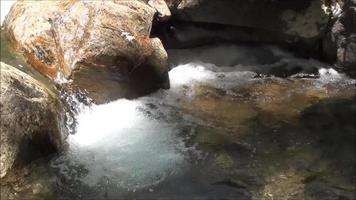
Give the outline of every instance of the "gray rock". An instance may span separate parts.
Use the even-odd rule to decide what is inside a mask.
[[[285,34],[299,38],[313,38],[320,37],[326,27],[328,20],[328,16],[321,8],[322,4],[320,0],[313,0],[287,1],[277,0],[273,1],[269,0],[252,1],[240,0],[222,0],[218,1],[210,0],[182,0],[177,9],[176,18],[185,21],[230,25],[234,26],[254,28],[262,30]]]
[[[0,177],[3,178],[14,165],[29,161],[39,155],[44,155],[60,149],[64,140],[65,132],[62,128],[62,122],[60,112],[60,104],[53,93],[42,84],[30,76],[13,67],[1,62],[1,89],[0,106],[1,110],[0,139]]]
[[[339,67],[353,76],[356,76],[356,2],[351,0],[340,1],[332,0],[328,5],[329,9],[329,13],[331,17],[330,24],[325,37],[323,39],[323,52],[324,56],[331,62],[336,62]]]

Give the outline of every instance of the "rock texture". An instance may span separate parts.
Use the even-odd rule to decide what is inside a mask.
[[[256,28],[278,32],[283,32],[297,37],[308,38],[316,37],[320,35],[323,27],[327,24],[328,17],[321,9],[322,2],[319,0],[284,1],[280,0],[275,1],[269,0],[256,1],[230,0],[212,1],[214,0],[183,0],[178,6],[178,18],[184,20],[199,22],[212,23],[239,26]]]
[[[107,93],[116,93],[115,99],[119,96],[125,96],[125,92],[118,92],[122,83],[131,86],[137,84],[143,86],[145,91],[150,88],[169,87],[167,72],[167,55],[159,39],[150,37],[152,22],[156,13],[155,9],[143,2],[135,0],[91,1],[68,0],[64,1],[19,1],[12,8],[5,22],[5,30],[10,36],[13,46],[22,53],[27,61],[40,72],[54,80],[60,82],[66,79],[73,79],[74,84],[88,91],[90,97],[99,98]],[[108,92],[108,88],[114,90]]]
[[[318,44],[318,40],[322,37],[327,25],[328,19],[328,15],[321,9],[322,3],[320,0],[314,0],[286,1],[278,0],[274,1],[270,0],[251,1],[239,0],[222,0],[218,1],[210,0],[178,0],[176,1],[168,1],[174,15],[174,20],[198,24],[207,26],[214,30],[225,30],[228,28],[230,38],[235,36],[235,40],[241,38],[242,41],[273,42],[292,44],[296,44],[300,43],[310,48],[316,49]],[[211,27],[211,25],[220,25],[220,27]],[[238,27],[240,30],[231,31]],[[226,38],[226,34],[219,34]]]
[[[1,110],[0,139],[0,178],[4,177],[13,166],[22,162],[26,162],[40,154],[48,154],[60,148],[63,141],[61,126],[61,118],[59,114],[59,103],[54,97],[52,93],[43,85],[28,75],[13,67],[1,62],[1,89],[0,106]]]
[[[169,18],[170,16],[171,18],[171,13],[169,8],[168,7],[168,6],[164,0],[149,0],[148,3],[151,7],[155,8],[159,15],[159,18],[164,20]]]
[[[356,0],[302,0],[298,1],[268,0],[251,1],[239,0],[166,0],[167,4],[170,8],[173,14],[172,21],[168,26],[162,37],[164,42],[168,46],[172,48],[183,48],[192,47],[214,42],[264,42],[283,45],[289,47],[298,52],[302,55],[321,58],[335,64],[350,75],[356,77]]]
[[[323,51],[325,58],[332,62],[336,62],[338,66],[355,77],[356,75],[356,0],[347,0],[343,1],[337,0],[331,0],[326,2],[326,8],[331,17],[328,31],[326,35],[323,39]]]

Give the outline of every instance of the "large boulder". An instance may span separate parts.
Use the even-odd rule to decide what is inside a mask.
[[[320,39],[323,35],[327,25],[329,17],[322,9],[322,2],[319,0],[300,0],[296,1],[274,0],[218,0],[167,0],[167,3],[170,7],[173,13],[174,23],[177,21],[187,22],[201,27],[205,25],[210,32],[225,39],[240,39],[244,41],[269,42],[296,45],[294,44],[303,45],[304,50],[317,50]],[[216,33],[219,29],[221,33]],[[190,31],[187,35],[191,35]]]
[[[276,0],[221,0],[217,1],[211,0],[166,0],[167,4],[173,13],[172,22],[168,24],[168,28],[161,34],[164,42],[169,48],[183,48],[202,45],[207,43],[216,42],[263,42],[284,45],[298,52],[302,55],[320,58],[331,63],[336,63],[339,68],[355,78],[356,74],[356,0],[300,0],[296,1]]]
[[[319,36],[326,25],[329,17],[321,10],[322,2],[319,0],[300,0],[296,1],[274,0],[261,0],[257,1],[235,0],[222,0],[218,1],[210,0],[182,0],[178,6],[178,10],[177,14],[179,19],[200,22],[221,24],[257,28],[271,31],[280,32],[305,38],[311,38]]]
[[[19,166],[25,162],[31,161],[39,156],[54,152],[61,148],[65,135],[65,129],[61,130],[63,126],[63,118],[60,112],[60,103],[55,97],[53,93],[42,84],[23,72],[13,67],[1,62],[1,87],[0,104],[1,112],[0,135],[0,177],[3,178],[14,165]]]
[[[152,22],[157,10],[143,1],[137,0],[85,1],[73,0],[65,1],[19,1],[15,3],[5,21],[5,30],[9,35],[14,49],[22,53],[28,63],[43,74],[52,79],[61,82],[66,79],[72,79],[75,86],[88,91],[89,96],[100,102],[120,97],[130,97],[130,90],[139,91],[135,95],[161,87],[169,88],[166,51],[158,38],[150,38]],[[155,1],[153,6],[160,4]]]

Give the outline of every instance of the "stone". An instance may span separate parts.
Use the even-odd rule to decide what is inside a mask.
[[[201,28],[204,36],[209,32],[211,42],[215,40],[213,38],[236,40],[260,42],[269,42],[293,45],[298,45],[305,50],[316,51],[320,39],[324,34],[328,23],[329,17],[321,8],[322,4],[321,0],[302,0],[298,1],[266,0],[256,1],[234,0],[222,0],[218,1],[208,0],[178,0],[174,2],[170,1],[166,2],[171,8],[174,20],[172,25],[174,26],[177,22],[184,22],[183,25],[190,24]]]
[[[151,6],[156,9],[156,10],[159,14],[159,19],[161,19],[165,20],[169,18],[170,16],[171,18],[171,13],[165,1],[163,0],[149,0],[148,3]]]
[[[356,2],[351,0],[342,1],[330,0],[326,7],[331,19],[329,23],[330,24],[326,33],[326,35],[323,39],[322,51],[325,58],[330,62],[335,62],[343,71],[348,72],[351,76],[356,77]]]
[[[0,105],[1,109],[0,140],[0,177],[3,178],[8,172],[13,167],[36,158],[39,156],[55,152],[61,148],[65,137],[65,130],[63,124],[64,118],[61,117],[60,103],[56,98],[55,94],[48,89],[44,85],[25,73],[13,67],[1,62],[1,90]]]
[[[150,37],[152,22],[157,11],[145,3],[138,0],[128,1],[124,0],[104,1],[89,1],[68,0],[64,1],[18,1],[14,5],[5,21],[5,30],[10,37],[11,43],[15,50],[21,52],[28,63],[34,68],[51,79],[61,83],[68,79],[73,80],[73,85],[88,91],[88,95],[98,101],[103,102],[122,97],[132,97],[125,90],[143,91],[169,87],[167,63],[167,55],[163,46],[159,39]],[[137,89],[136,85],[144,87]],[[139,93],[132,96],[139,96]]]
[[[207,121],[217,126],[228,127],[236,129],[242,132],[245,132],[245,126],[258,114],[254,106],[242,101],[241,99],[237,100],[228,95],[224,94],[225,91],[218,89],[212,87],[199,85],[195,85],[191,92],[191,99],[187,100],[182,100],[180,103],[181,108],[192,115]]]

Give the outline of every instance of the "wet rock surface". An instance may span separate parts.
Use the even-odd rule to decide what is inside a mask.
[[[41,83],[30,76],[13,67],[1,62],[1,97],[0,101],[1,105],[1,167],[1,179],[13,168],[20,167],[29,162],[42,156],[55,152],[62,147],[64,140],[66,131],[62,127],[64,124],[60,108],[60,103],[54,94]]]
[[[329,23],[329,27],[327,31],[326,35],[323,40],[323,48],[324,56],[330,61],[336,61],[340,68],[349,73],[354,77],[356,76],[356,23],[356,2],[352,0],[348,0],[344,1],[329,1],[329,8],[328,12],[330,13],[331,19]]]
[[[102,2],[94,1],[38,1],[34,2],[24,1],[18,1],[12,8],[5,22],[5,30],[10,36],[11,43],[25,58],[28,63],[43,74],[58,82],[62,82],[66,79],[72,79],[75,86],[89,91],[89,95],[100,102],[112,100],[112,95],[116,98],[128,96],[125,91],[119,92],[128,84],[132,90],[136,89],[134,85],[139,85],[136,91],[140,94],[148,88],[152,90],[162,87],[169,87],[167,72],[167,55],[159,39],[150,37],[151,26],[156,10],[141,1],[106,1]]]

